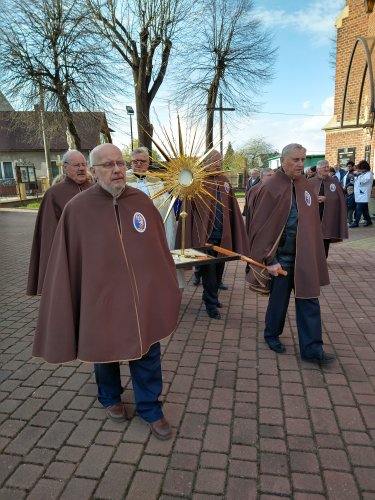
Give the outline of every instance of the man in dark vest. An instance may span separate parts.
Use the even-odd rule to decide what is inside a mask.
[[[270,292],[270,296],[265,319],[264,337],[269,349],[282,354],[286,349],[279,338],[283,331],[291,292],[294,288],[297,327],[301,358],[306,361],[327,364],[334,360],[334,356],[324,352],[323,348],[320,306],[318,298],[321,286],[329,283],[328,271],[324,250],[318,207],[318,200],[311,185],[302,174],[306,157],[306,149],[298,144],[290,144],[284,147],[281,156],[281,168],[266,182],[261,184],[255,197],[251,198],[249,232],[250,258],[265,264],[268,268],[263,272],[253,265],[246,278],[251,288],[262,293]],[[282,267],[288,272],[287,276],[278,276],[278,270]]]
[[[205,188],[211,196],[203,200],[187,201],[187,208],[185,243],[186,248],[194,248],[201,247],[208,243],[228,249],[238,253],[246,255],[248,251],[247,240],[244,225],[239,206],[227,177],[220,172],[222,168],[222,156],[218,151],[212,150],[205,160],[206,170],[212,173],[206,180]],[[224,270],[224,263],[219,263],[200,266],[202,276],[203,290],[202,299],[205,305],[208,316],[213,319],[219,320],[221,316],[218,310],[222,305],[218,298],[218,293]],[[179,222],[176,240],[176,247],[181,248],[181,222]],[[217,256],[216,251],[209,251],[210,255]]]

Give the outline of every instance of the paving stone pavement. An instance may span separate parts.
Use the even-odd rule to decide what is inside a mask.
[[[262,336],[266,299],[251,293],[244,284],[244,263],[234,262],[227,265],[224,279],[231,289],[221,292],[220,299],[224,304],[222,321],[210,320],[201,305],[201,288],[188,284],[184,293],[179,326],[175,334],[163,344],[164,409],[174,428],[173,440],[162,443],[150,435],[148,427],[137,416],[122,425],[109,421],[97,401],[91,365],[76,362],[63,365],[51,365],[30,357],[39,299],[27,297],[24,292],[35,213],[0,211],[0,299],[1,305],[0,328],[0,500],[21,499],[114,499],[226,499],[230,500],[291,498],[296,499],[375,499],[375,296],[374,291],[375,227],[350,230],[350,242],[331,246],[329,261],[331,285],[322,290],[321,303],[326,350],[337,353],[337,362],[322,369],[299,360],[294,305],[290,305],[284,335],[288,353],[277,355],[265,347]],[[133,399],[126,362],[122,367],[125,390],[124,399],[130,414],[134,415]]]

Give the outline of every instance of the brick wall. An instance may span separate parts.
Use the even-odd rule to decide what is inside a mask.
[[[343,18],[341,25],[337,30],[336,76],[335,85],[334,113],[340,123],[341,118],[345,85],[349,64],[356,38],[360,36],[367,38],[375,35],[375,8],[373,13],[367,14],[363,0],[347,0],[346,4],[349,8],[349,16]],[[363,128],[357,129],[335,129],[326,131],[326,157],[331,164],[337,163],[338,149],[348,147],[356,147],[356,163],[365,157],[365,147],[371,145],[371,167],[374,163],[375,141],[375,134],[371,135]],[[348,85],[344,117],[344,124],[356,120],[361,87],[366,61],[364,47],[359,43],[354,57]],[[370,99],[370,85],[368,75],[365,80],[360,111],[360,120],[364,121],[369,111]],[[375,70],[375,57],[372,62]]]

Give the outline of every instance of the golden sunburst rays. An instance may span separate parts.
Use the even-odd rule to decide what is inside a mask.
[[[164,195],[159,207],[168,207],[165,213],[164,222],[167,220],[177,200],[181,200],[182,204],[180,215],[182,222],[181,255],[184,255],[185,237],[185,220],[187,216],[186,209],[186,202],[190,201],[195,207],[199,217],[201,217],[200,211],[205,208],[215,217],[214,209],[217,203],[223,204],[216,198],[214,190],[217,186],[217,182],[211,176],[226,173],[216,166],[217,161],[212,158],[211,164],[207,160],[218,144],[204,153],[200,153],[204,147],[204,136],[198,137],[198,125],[193,129],[187,131],[185,143],[183,139],[180,118],[178,117],[177,122],[178,134],[177,139],[162,126],[163,137],[151,138],[153,143],[163,157],[165,161],[152,160],[160,166],[159,170],[147,171],[144,175],[159,178],[161,187],[150,198],[154,200]]]

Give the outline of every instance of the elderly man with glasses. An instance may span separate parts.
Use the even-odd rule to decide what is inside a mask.
[[[163,413],[160,398],[162,387],[160,341],[173,333],[177,326],[181,294],[178,285],[175,266],[168,247],[161,218],[153,203],[138,190],[126,185],[126,164],[119,149],[110,143],[95,147],[90,156],[90,163],[97,182],[92,188],[73,200],[66,206],[57,229],[46,274],[32,354],[52,363],[63,363],[77,359],[94,364],[99,401],[112,421],[123,422],[128,417],[121,395],[124,390],[121,381],[119,361],[128,361],[134,394],[136,412],[148,424],[155,438],[166,440],[172,436],[171,428]]]
[[[88,188],[92,185],[88,177],[86,160],[83,154],[76,150],[69,150],[64,154],[62,159],[64,178],[57,184],[50,187],[44,195],[37,216],[34,233],[31,253],[27,286],[27,295],[33,295],[41,294],[47,265],[53,240],[58,223],[65,205],[75,196]]]

